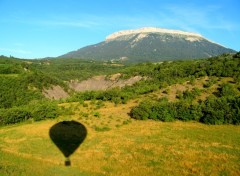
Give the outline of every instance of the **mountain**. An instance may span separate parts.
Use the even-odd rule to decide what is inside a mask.
[[[134,30],[127,30],[116,32],[106,37],[105,41],[92,45],[81,48],[76,51],[70,52],[58,57],[63,58],[79,58],[99,60],[125,60],[129,62],[162,61],[165,60],[191,59],[194,58],[203,58],[210,57],[218,55],[225,53],[235,53],[236,51],[224,47],[205,38],[199,34],[187,32],[182,31],[148,27]]]

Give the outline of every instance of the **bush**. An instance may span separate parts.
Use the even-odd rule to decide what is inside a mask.
[[[206,81],[208,82],[204,83],[203,87],[206,88],[211,88],[209,87],[213,86],[213,82],[211,81]]]
[[[240,124],[240,97],[227,97],[215,98],[210,97],[205,101],[200,104],[195,105],[190,103],[190,104],[186,101],[181,101],[174,103],[165,101],[157,102],[152,102],[148,101],[140,103],[139,106],[133,108],[130,113],[131,117],[140,120],[152,119],[156,120],[165,121],[172,121],[176,119],[183,121],[187,121],[192,120],[199,121],[208,124]]]
[[[102,117],[101,116],[99,112],[93,112],[93,116],[98,118]]]
[[[224,84],[218,89],[219,91],[219,95],[220,97],[227,96],[234,96],[238,93],[237,92],[233,86],[234,85],[228,84],[230,83],[226,83]]]
[[[32,117],[32,115],[30,111],[26,108],[20,107],[14,107],[16,108],[5,109],[1,109],[0,112],[0,125],[14,124],[17,123],[22,122]]]
[[[200,121],[207,124],[240,124],[240,97],[233,98],[227,97],[222,97],[220,98],[210,98],[205,101],[202,109],[203,115]]]
[[[174,107],[169,105],[172,105],[170,104],[160,104],[156,105],[154,108],[153,106],[153,111],[151,113],[151,119],[155,119],[166,122],[169,121],[173,121],[175,120],[174,116],[174,112],[175,112],[172,108]],[[154,117],[153,114],[155,115],[155,118],[152,117]]]
[[[184,102],[185,101],[179,101],[181,102],[174,103],[174,105],[176,108],[177,109],[176,114],[174,118],[178,119],[179,120],[185,121],[192,120],[191,109],[190,110],[190,105]]]
[[[173,106],[171,106],[171,104],[165,101],[159,102],[155,102],[148,101],[138,104],[140,105],[136,107],[131,110],[130,115],[133,118],[140,120],[152,119],[156,120],[167,121],[173,121],[174,119],[174,113],[175,111]]]
[[[182,98],[190,101],[193,101],[195,97],[195,93],[194,95],[193,91],[185,90],[187,91],[183,91],[182,96]]]
[[[46,119],[51,119],[56,118],[59,114],[59,109],[56,103],[50,102],[43,102],[39,104],[38,104],[33,108],[32,115],[34,120],[37,121],[43,120]]]
[[[26,106],[21,106],[12,108],[4,109],[0,109],[0,125],[14,124],[17,123],[25,121],[29,119],[33,119],[36,121],[42,120],[50,118],[56,118],[59,114],[59,109],[56,103],[48,101],[44,101],[44,102],[37,103],[39,102],[30,103],[30,105]]]
[[[135,107],[131,110],[130,115],[131,117],[139,120],[145,120],[149,119],[149,117],[151,109],[151,103],[149,102],[143,102],[138,105],[140,106]]]

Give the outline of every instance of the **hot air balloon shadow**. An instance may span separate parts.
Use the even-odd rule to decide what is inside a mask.
[[[71,164],[71,162],[69,158],[80,145],[83,142],[87,135],[87,131],[84,125],[78,122],[74,121],[63,121],[54,125],[50,128],[49,135],[54,144],[58,147],[58,149],[62,152],[66,159],[65,162],[65,166],[70,166]]]

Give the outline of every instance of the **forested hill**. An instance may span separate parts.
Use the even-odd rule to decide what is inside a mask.
[[[42,93],[42,89],[48,87],[52,85],[60,85],[64,86],[64,82],[50,75],[39,70],[34,68],[34,61],[26,60],[22,60],[14,58],[9,58],[1,56],[0,59],[0,98],[1,96],[0,103],[0,108],[10,108],[15,106],[19,106],[29,104],[31,101],[44,99]]]
[[[166,100],[164,105],[160,103],[160,106],[178,108],[183,108],[191,110],[190,114],[194,112],[198,113],[196,120],[202,119],[201,113],[205,112],[207,105],[218,108],[217,103],[219,103],[223,106],[234,105],[234,107],[228,107],[227,113],[231,111],[238,114],[236,107],[239,108],[240,82],[240,52],[233,54],[224,54],[219,56],[206,59],[202,59],[183,61],[176,61],[156,63],[143,63],[135,65],[122,65],[109,63],[86,61],[75,59],[32,60],[21,60],[13,58],[0,57],[0,124],[16,123],[34,117],[38,120],[57,117],[57,102],[49,100],[43,96],[43,90],[54,85],[61,86],[65,91],[69,93],[70,97],[60,101],[75,102],[81,102],[87,100],[111,101],[116,104],[121,103],[126,103],[131,99],[135,99],[141,97],[147,97],[149,101],[149,94],[159,91],[165,92],[170,94],[174,101],[179,99],[184,104],[167,104]],[[72,80],[83,80],[92,76],[101,74],[110,75],[116,73],[121,75],[120,79],[127,79],[134,76],[139,76],[144,78],[131,86],[127,86],[123,88],[115,88],[105,91],[96,91],[76,92],[70,89],[68,83]],[[158,109],[159,104],[157,102],[161,99],[151,98],[150,104],[140,104],[140,107],[132,111],[132,117],[138,119],[155,117],[152,115],[161,112],[151,110]],[[180,91],[175,95],[171,95],[171,86],[178,84],[182,85],[187,82],[192,85],[192,89],[184,92]],[[213,122],[205,121],[211,123],[239,123],[238,119],[233,121],[222,119],[219,122],[215,120]],[[161,119],[164,121],[172,120],[179,117],[166,113],[168,119]],[[197,87],[200,79],[207,79],[203,84],[202,90]],[[195,95],[203,98],[197,99],[202,101],[196,106]],[[224,82],[222,78],[226,78],[229,82]],[[144,116],[139,116],[139,112],[144,113]],[[197,109],[190,109],[195,107],[200,111],[194,111]],[[192,117],[189,113],[187,117]],[[156,116],[156,119],[161,118],[161,117]],[[225,111],[220,113],[224,115]],[[208,109],[211,113],[215,113]]]
[[[112,73],[115,70],[122,68],[122,66],[117,66],[109,64],[105,64],[101,62],[97,62],[87,61],[76,59],[56,59],[24,60],[11,57],[0,56],[0,108],[10,108],[15,106],[26,105],[30,103],[35,100],[44,100],[45,98],[42,93],[44,89],[47,89],[53,86],[59,86],[67,92],[72,93],[66,81],[75,80],[83,80],[91,77],[95,75],[106,74]]]

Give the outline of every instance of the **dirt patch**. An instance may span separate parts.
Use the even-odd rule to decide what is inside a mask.
[[[62,98],[66,98],[70,95],[65,91],[64,90],[64,89],[58,85],[56,86],[52,86],[52,87],[48,89],[44,89],[42,92],[45,97],[50,99],[54,99],[57,100]]]
[[[121,79],[120,80],[121,74],[119,73],[106,77],[108,76],[103,75],[99,76],[96,76],[80,82],[78,80],[74,80],[69,82],[69,87],[75,91],[81,92],[85,91],[104,90],[110,89],[115,87],[119,87],[121,88],[127,85],[131,86],[132,85],[138,81],[139,81],[144,78],[140,76],[135,76],[125,80]],[[69,97],[69,95],[63,88],[58,85],[55,85],[48,89],[43,89],[42,93],[46,98],[58,100],[58,99],[65,98]]]
[[[121,74],[116,74],[111,76],[107,79],[108,78],[104,75],[100,76],[96,76],[86,80],[80,82],[76,80],[70,82],[69,84],[70,88],[76,91],[82,91],[101,90],[105,90],[110,89],[116,87],[123,87],[127,85],[132,85],[138,81],[139,81],[143,78],[140,76],[135,76],[131,78],[125,80],[119,79],[120,75]]]

